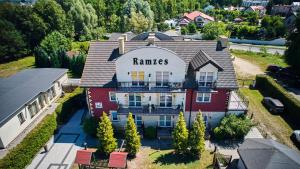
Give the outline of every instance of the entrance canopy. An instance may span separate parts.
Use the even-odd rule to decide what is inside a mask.
[[[112,152],[110,155],[108,166],[110,168],[126,168],[127,164],[127,157],[128,153],[124,152]]]
[[[87,150],[78,150],[76,156],[75,163],[82,165],[90,165],[91,163],[92,152]]]

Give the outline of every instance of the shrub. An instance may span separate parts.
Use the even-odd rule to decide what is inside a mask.
[[[137,128],[135,124],[134,120],[132,116],[132,113],[129,113],[126,126],[125,133],[125,139],[126,143],[125,147],[125,151],[129,153],[130,156],[135,156],[137,152],[138,152],[141,145],[140,141],[140,137],[137,131]]]
[[[183,114],[184,113],[180,112],[177,123],[172,134],[173,140],[173,145],[176,153],[179,154],[183,154],[188,152],[188,131],[186,127],[186,125]]]
[[[104,155],[108,155],[112,152],[117,148],[117,143],[115,137],[114,139],[114,134],[112,124],[105,112],[103,112],[103,114],[101,117],[101,122],[99,122],[99,126],[97,129],[97,134],[99,141],[99,150],[100,152],[106,154]]]
[[[244,137],[250,130],[253,125],[250,119],[247,117],[243,115],[239,117],[235,115],[231,114],[231,115],[225,117],[221,120],[220,125],[213,130],[214,134],[214,136],[218,139],[240,139]]]
[[[269,76],[265,75],[257,75],[256,78],[256,86],[260,91],[262,94],[268,96],[273,97],[282,101],[285,107],[285,112],[287,112],[291,118],[292,119],[298,119],[299,122],[300,118],[300,101],[295,98],[294,96],[289,93],[281,86]]]
[[[145,138],[150,139],[155,139],[156,137],[156,128],[151,126],[150,126],[146,128],[145,129],[144,133],[145,132],[144,134]]]
[[[84,132],[93,137],[96,137],[98,125],[99,124],[99,120],[98,119],[94,117],[90,117],[90,118],[85,119],[83,124],[83,128]]]
[[[58,106],[55,111],[57,115],[57,120],[58,124],[63,124],[67,122],[80,107],[82,107],[81,101],[83,90],[79,88],[77,88],[71,93],[67,95],[59,101],[62,104],[58,105]]]
[[[8,153],[4,158],[0,160],[0,168],[7,169],[22,169],[26,167],[32,160],[39,151],[47,142],[51,137],[53,134],[55,129],[57,128],[56,117],[55,113],[46,116],[25,138],[24,138],[20,144],[19,144]]]

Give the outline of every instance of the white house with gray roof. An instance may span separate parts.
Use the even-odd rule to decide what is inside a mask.
[[[52,103],[61,95],[62,91],[62,85],[67,79],[67,69],[45,68],[40,68],[36,69],[27,69],[7,78],[0,78],[0,148],[5,148],[25,129]]]

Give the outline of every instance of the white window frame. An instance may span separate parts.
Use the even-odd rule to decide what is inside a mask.
[[[200,87],[204,87],[208,86],[208,83],[211,83],[211,86],[214,80],[214,72],[200,72],[199,79],[199,84],[202,83],[203,83],[205,84],[200,86]],[[209,74],[212,74],[212,80],[209,80],[208,82],[208,77],[211,77],[207,75]],[[201,80],[201,76],[202,78],[203,76],[200,75],[204,73],[205,74],[204,77],[204,80]]]
[[[159,126],[162,127],[172,127],[172,116],[170,115],[160,115],[159,118]],[[167,116],[170,117],[170,120],[167,120]],[[167,122],[170,122],[170,125],[167,125]],[[161,125],[161,122],[163,122],[163,125]],[[163,118],[161,121],[161,117],[163,117]]]
[[[17,116],[21,126],[26,120],[22,112],[17,115]]]
[[[132,87],[136,87],[145,86],[145,72],[143,71],[131,71],[131,75],[134,73],[132,72],[135,72],[137,76],[136,78],[137,78],[135,82],[132,78],[132,75],[131,77],[131,85]],[[140,79],[140,75],[143,74],[143,79]]]
[[[103,107],[102,102],[95,102],[95,108],[98,109],[102,109]]]
[[[128,96],[128,101],[129,105],[127,106],[132,107],[141,107],[142,105],[142,95],[139,93],[129,93]],[[130,95],[133,95],[134,100],[132,101],[130,101]],[[140,101],[137,101],[136,97],[137,99],[137,95],[139,95],[141,99]],[[134,105],[130,105],[130,102],[134,103]],[[137,105],[137,103],[140,103],[140,105]]]
[[[155,76],[156,80],[156,87],[168,87],[168,85],[170,77],[170,72],[166,71],[157,71],[156,74],[156,78]],[[160,73],[161,75],[159,76],[158,74]],[[163,78],[166,76],[167,76],[167,78]]]
[[[159,106],[162,108],[168,108],[172,107],[172,100],[173,102],[172,94],[170,93],[160,93],[159,100]],[[169,106],[167,106],[168,104],[167,98],[170,97],[171,99],[171,105]],[[165,106],[161,106],[161,103],[165,104],[163,105]],[[163,96],[164,99],[163,100],[161,99]]]
[[[109,100],[112,102],[116,102],[117,101],[116,92],[109,92]],[[114,93],[115,99],[116,100],[112,100],[112,96]]]
[[[143,121],[143,117],[140,115],[135,115],[135,122],[136,126],[140,127],[141,126],[142,126]],[[140,119],[137,118],[140,117]],[[140,124],[137,123],[140,122]]]
[[[117,111],[113,110],[110,111],[111,116],[111,120],[114,122],[120,121],[119,120],[119,119]],[[114,113],[116,115],[117,119],[114,119]]]
[[[213,94],[209,93],[205,93],[197,92],[196,102],[203,103],[210,103],[211,101],[211,95]],[[205,101],[205,95],[209,95],[209,100],[207,101]],[[201,95],[201,98],[203,99],[199,100],[198,99],[200,96],[199,95]]]

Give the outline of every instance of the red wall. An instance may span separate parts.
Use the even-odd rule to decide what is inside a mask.
[[[192,105],[192,111],[200,111],[198,110],[204,111],[221,112],[225,112],[227,108],[229,94],[229,90],[227,89],[217,89],[217,91],[216,93],[212,93],[211,98],[211,102],[209,103],[202,103],[196,102],[197,92],[198,91],[193,91],[190,89],[188,89],[186,95],[186,111],[190,111],[191,97],[192,92],[193,92]]]
[[[107,113],[108,115],[110,110],[117,110],[118,105],[114,102],[111,102],[109,99],[109,92],[111,91],[115,91],[115,88],[89,88],[88,91],[90,105],[90,109],[92,110],[95,117],[99,117],[102,115],[103,111]],[[96,109],[95,106],[95,102],[102,102],[103,109]]]

